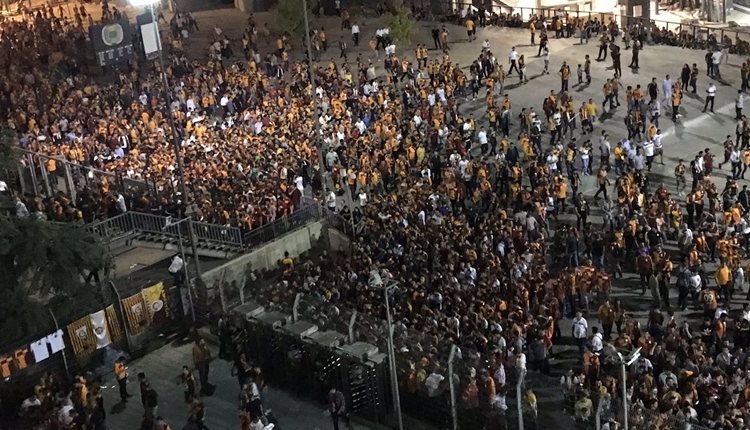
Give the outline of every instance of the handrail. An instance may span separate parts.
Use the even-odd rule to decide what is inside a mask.
[[[134,234],[146,234],[153,235],[156,240],[165,239],[188,240],[190,229],[192,229],[198,246],[202,247],[215,245],[226,246],[239,250],[246,251],[269,242],[294,230],[311,221],[318,220],[323,216],[319,203],[305,198],[301,205],[290,216],[278,219],[255,230],[245,231],[237,227],[201,222],[190,219],[174,219],[170,217],[132,211],[82,226],[100,236],[103,240],[110,242]]]

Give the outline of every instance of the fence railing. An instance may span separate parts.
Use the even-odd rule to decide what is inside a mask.
[[[303,199],[302,203],[294,212],[260,228],[248,231],[236,227],[199,222],[191,219],[186,222],[180,222],[174,218],[139,212],[131,211],[85,226],[110,243],[115,240],[135,234],[147,234],[151,240],[176,240],[180,242],[189,238],[191,228],[198,247],[227,246],[239,251],[246,251],[260,246],[276,239],[322,217],[322,208],[320,204],[308,199]]]
[[[18,189],[22,194],[44,197],[50,197],[62,192],[73,201],[87,188],[93,191],[115,190],[123,193],[133,190],[149,193],[154,196],[159,195],[154,184],[141,179],[129,178],[117,173],[99,170],[81,163],[70,162],[60,155],[52,156],[34,152],[19,148]]]

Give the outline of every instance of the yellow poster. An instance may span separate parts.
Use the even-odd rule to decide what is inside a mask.
[[[112,342],[118,342],[122,337],[122,328],[121,330],[119,319],[118,319],[114,305],[109,305],[105,310],[106,317],[110,335]]]
[[[148,326],[149,317],[143,295],[140,293],[122,300],[122,305],[125,312],[128,327],[129,327],[131,334],[136,335],[142,333]]]
[[[68,325],[67,328],[68,334],[75,354],[80,357],[89,355],[95,351],[97,346],[97,340],[92,322],[90,317],[88,315]]]
[[[142,291],[143,297],[148,309],[149,320],[152,326],[157,327],[161,326],[168,317],[166,303],[166,297],[163,283],[159,283],[147,288]]]

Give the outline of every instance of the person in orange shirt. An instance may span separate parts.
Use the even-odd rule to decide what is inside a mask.
[[[122,403],[127,403],[129,397],[131,397],[127,390],[127,368],[125,365],[125,357],[121,356],[114,365],[114,371],[117,381],[119,388],[119,392],[121,399]]]

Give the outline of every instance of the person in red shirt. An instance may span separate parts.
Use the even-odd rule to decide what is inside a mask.
[[[636,264],[640,278],[640,282],[642,290],[641,295],[645,295],[649,278],[653,274],[654,266],[652,257],[646,253],[645,249],[639,255],[636,260]]]

